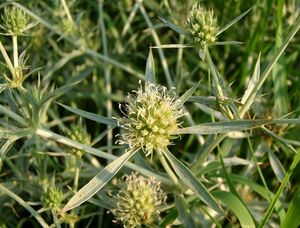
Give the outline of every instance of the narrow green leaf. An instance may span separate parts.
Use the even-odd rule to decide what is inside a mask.
[[[240,200],[238,197],[233,194],[229,192],[221,191],[216,191],[211,193],[216,198],[223,202],[228,208],[230,208],[237,217],[239,221],[242,228],[250,228],[255,227],[255,224],[251,215],[249,211],[246,207]]]
[[[176,208],[178,211],[178,215],[179,219],[185,227],[192,228],[197,228],[197,226],[194,221],[192,215],[191,217],[189,206],[185,199],[181,196],[180,195],[178,196],[175,195],[175,200]]]
[[[249,82],[246,90],[242,98],[241,103],[244,104],[246,100],[247,100],[251,93],[254,89],[256,85],[259,80],[260,74],[260,54],[259,54],[255,67],[253,74]]]
[[[186,31],[185,31],[181,28],[180,28],[174,24],[167,20],[161,17],[158,18],[162,21],[169,27],[173,30],[180,34],[184,35],[189,37],[189,33]]]
[[[13,145],[16,140],[20,138],[18,137],[12,137],[8,139],[2,146],[0,150],[0,173],[2,168],[3,162],[7,153]]]
[[[298,188],[298,190],[294,195],[289,205],[285,220],[282,226],[282,228],[295,228],[299,227],[300,223],[299,214],[300,216],[300,188]]]
[[[196,90],[199,86],[200,82],[198,82],[185,92],[184,94],[180,96],[178,100],[180,101],[177,103],[177,107],[181,107],[191,96]]]
[[[268,191],[267,189],[246,177],[240,176],[241,175],[230,174],[231,179],[235,182],[249,186],[250,188],[269,202],[270,202],[270,195],[273,199],[274,195],[273,193]],[[275,204],[275,208],[279,217],[281,224],[286,216],[284,206],[280,200],[277,200]]]
[[[145,77],[145,81],[147,81],[153,84],[156,84],[155,75],[155,68],[154,59],[153,57],[152,50],[150,49],[146,65]]]
[[[299,16],[293,25],[290,31],[289,32],[285,37],[285,39],[279,49],[278,49],[269,63],[262,74],[259,80],[256,84],[254,88],[251,92],[247,99],[246,99],[244,104],[240,111],[240,115],[242,118],[249,109],[253,103],[256,98],[259,91],[268,77],[273,68],[279,59],[290,42],[295,35],[298,31],[300,27],[300,16]]]
[[[105,117],[92,113],[82,110],[74,108],[71,107],[60,103],[58,103],[59,105],[63,107],[69,111],[74,113],[85,118],[92,120],[96,122],[109,125],[118,126],[117,120],[112,118]]]
[[[153,46],[150,48],[156,48],[154,49],[159,48],[167,48],[165,49],[170,48],[191,48],[195,47],[193,45],[183,44],[163,44],[165,45]]]
[[[227,24],[222,28],[218,31],[217,36],[219,35],[230,27],[242,18],[251,10],[253,9],[251,8],[249,9],[243,13]]]
[[[74,208],[78,206],[88,200],[94,195],[112,179],[113,177],[124,165],[135,153],[137,151],[134,151],[130,150],[114,161],[112,162],[103,169],[93,178],[74,195],[68,202],[62,210],[62,212],[65,212]]]
[[[243,44],[243,42],[237,41],[221,41],[213,43],[213,45],[239,45]]]
[[[17,195],[7,188],[2,184],[0,182],[0,191],[1,191],[16,201],[22,206],[29,212],[30,212],[33,217],[38,221],[41,226],[45,228],[49,228],[48,224],[44,221],[44,219],[40,216],[38,212],[36,211],[27,203],[21,198]]]
[[[214,198],[209,192],[206,188],[183,163],[180,161],[167,149],[167,150],[162,151],[165,157],[167,158],[171,165],[174,170],[182,182],[189,188],[206,204],[214,210],[220,214],[224,215],[223,211]]]
[[[62,86],[55,90],[51,92],[40,101],[40,103],[41,105],[50,100],[50,99],[54,99],[64,94],[78,84],[81,80],[77,81],[74,82],[70,83],[69,83],[66,85]]]
[[[277,179],[281,182],[282,182],[286,174],[286,173],[283,166],[280,161],[271,149],[265,145],[265,147],[267,151],[271,166],[274,172]]]
[[[217,122],[211,123],[207,123],[189,127],[185,128],[178,129],[176,133],[179,134],[196,134],[205,135],[223,133],[227,133],[237,131],[242,131],[260,127],[265,123],[268,121],[266,120],[234,120],[232,121]]]

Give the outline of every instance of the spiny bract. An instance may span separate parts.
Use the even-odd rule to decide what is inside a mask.
[[[118,121],[123,128],[119,142],[121,144],[128,144],[131,149],[141,149],[145,150],[146,156],[153,153],[153,150],[164,150],[171,143],[170,141],[176,137],[176,131],[180,126],[178,119],[184,115],[183,111],[179,106],[179,101],[175,96],[174,90],[167,90],[167,88],[146,82],[144,91],[141,85],[140,90],[134,91],[135,95],[128,95],[128,101],[125,107],[127,112],[126,116]]]

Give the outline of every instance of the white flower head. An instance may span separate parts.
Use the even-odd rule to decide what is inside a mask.
[[[138,149],[139,148],[143,149],[146,154],[146,156],[153,153],[153,150],[161,150],[166,149],[167,146],[171,144],[172,139],[176,138],[176,132],[180,126],[179,118],[183,116],[184,112],[180,107],[179,101],[176,97],[173,89],[169,90],[165,87],[146,82],[143,90],[142,86],[132,94],[128,95],[128,101],[125,106],[126,112],[126,116],[119,120],[120,125],[124,128],[121,134],[120,144],[128,144],[130,148]]]

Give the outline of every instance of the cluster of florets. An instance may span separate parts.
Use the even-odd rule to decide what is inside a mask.
[[[6,7],[3,15],[2,18],[3,25],[0,27],[4,30],[10,35],[20,35],[24,34],[25,30],[30,29],[28,28],[33,26],[29,22],[29,18],[26,13],[22,10],[18,8],[14,7]]]
[[[80,120],[79,122],[71,125],[70,128],[67,132],[68,136],[72,139],[82,144],[89,145],[91,144],[91,139],[89,133],[88,133],[86,128]],[[78,149],[72,148],[70,148],[70,152],[76,156],[80,158],[83,155],[84,151]]]
[[[207,10],[200,5],[198,4],[194,5],[190,13],[186,22],[186,26],[191,37],[192,41],[192,43],[196,45],[200,45],[202,47],[215,42],[218,31],[217,19],[215,18],[213,10]]]
[[[122,144],[128,144],[130,148],[137,149],[141,148],[145,151],[146,155],[152,154],[153,150],[162,150],[166,148],[176,136],[176,132],[180,126],[178,119],[184,115],[183,111],[179,106],[180,101],[176,99],[174,91],[161,86],[159,86],[146,82],[144,90],[141,85],[140,90],[134,91],[136,94],[128,96],[128,101],[125,107],[127,115],[119,121],[123,129],[119,143]]]
[[[58,212],[60,209],[61,203],[63,200],[63,193],[59,188],[51,186],[52,187],[48,187],[46,191],[45,191],[41,197],[42,205],[43,203],[44,208],[49,208],[53,210],[54,211]]]
[[[143,225],[150,225],[154,223],[159,217],[159,207],[165,204],[166,198],[166,194],[161,190],[160,186],[160,182],[153,178],[146,178],[142,176],[138,176],[135,172],[134,174],[124,176],[124,182],[121,189],[115,197],[114,195],[114,199],[116,203],[116,208],[112,209],[112,213],[115,215],[116,222],[120,222],[126,227],[135,227]]]

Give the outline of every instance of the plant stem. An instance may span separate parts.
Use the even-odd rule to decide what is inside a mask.
[[[168,174],[176,186],[178,185],[178,179],[173,171],[170,167],[166,160],[161,151],[158,151],[159,158],[161,162],[161,163],[165,170]]]
[[[65,0],[61,0],[61,2],[63,6],[65,12],[69,21],[71,21],[74,26],[74,21],[72,17],[68,7]]]
[[[294,170],[299,162],[300,158],[300,151],[299,149],[296,155],[295,155],[292,163],[284,178],[272,201],[268,208],[266,213],[265,213],[261,223],[260,224],[258,228],[263,228],[267,222],[271,215],[274,209],[276,203],[280,195],[286,186]]]
[[[106,67],[104,71],[105,76],[106,90],[107,98],[106,103],[107,117],[111,117],[112,115],[112,111],[111,90],[111,72],[110,67]],[[99,0],[99,23],[101,31],[101,35],[103,48],[103,55],[108,57],[108,52],[106,34],[106,29],[105,24],[103,18],[103,1],[105,0]],[[112,144],[113,134],[112,130],[109,125],[108,127],[107,125],[108,132],[107,137],[108,153],[112,154],[112,148],[111,150]]]
[[[257,160],[255,156],[254,150],[249,136],[247,132],[246,132],[248,144],[249,144],[251,154],[257,170],[259,174],[261,180],[264,186],[268,193],[269,200],[271,201],[272,197],[270,193],[270,191],[268,187],[262,172],[258,164]]]
[[[13,59],[15,71],[17,70],[15,69],[19,66],[19,62],[18,57],[19,59],[18,52],[18,47],[17,36],[15,35],[12,36],[13,50]]]

